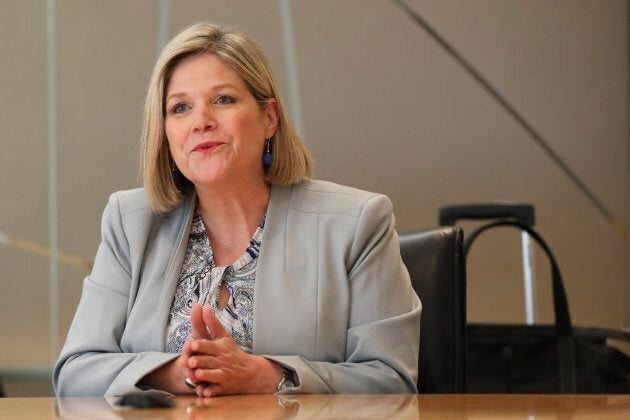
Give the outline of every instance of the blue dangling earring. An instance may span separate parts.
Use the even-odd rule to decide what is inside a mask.
[[[263,154],[262,160],[264,165],[268,166],[272,163],[273,157],[270,148],[270,139],[266,139],[265,144],[265,151]]]
[[[172,160],[170,163],[170,168],[171,178],[174,183],[177,184],[178,178],[178,170],[176,166]]]

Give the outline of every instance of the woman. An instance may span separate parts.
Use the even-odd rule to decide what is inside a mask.
[[[54,369],[54,384],[57,395],[117,395],[140,389],[157,389],[176,394],[217,395],[263,393],[416,393],[420,305],[400,256],[390,200],[383,196],[308,178],[312,164],[311,157],[291,126],[269,67],[257,45],[243,34],[202,22],[183,31],[166,46],[155,67],[147,95],[142,146],[144,188],[112,194],[103,215],[102,241],[63,349]]]

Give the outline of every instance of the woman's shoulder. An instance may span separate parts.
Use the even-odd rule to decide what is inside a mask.
[[[385,195],[367,191],[322,180],[308,180],[295,185],[291,189],[291,194],[290,207],[295,210],[322,213],[334,213],[357,217],[360,215],[367,203],[373,204],[379,206],[385,206],[391,210],[391,202]]]
[[[157,213],[152,209],[144,188],[137,188],[128,190],[118,191],[111,194],[102,216],[102,231],[137,239],[142,240],[157,226],[164,231],[176,231],[179,227],[190,215],[190,208],[192,197],[186,196],[181,204],[173,210],[167,213]]]
[[[178,214],[186,211],[195,197],[189,193],[185,194],[183,199],[179,206],[167,213],[157,213],[152,208],[146,192],[145,188],[136,188],[134,189],[116,191],[109,196],[106,212],[118,214],[121,218],[125,219],[130,217],[134,219],[139,218],[153,219],[156,218],[162,219],[166,216]]]
[[[355,197],[359,199],[364,198],[369,198],[378,194],[376,193],[370,192],[324,180],[318,180],[310,179],[295,185],[295,189],[317,193],[343,195],[351,197]]]
[[[184,212],[184,214],[195,201],[195,196],[193,190],[184,191],[181,203],[171,211],[164,213],[158,213],[153,210],[145,189],[141,187],[132,189],[116,191],[110,195],[108,205],[109,210],[118,211],[122,217],[136,213],[148,217],[160,217],[178,214]]]
[[[142,212],[153,213],[144,188],[136,188],[133,189],[117,191],[111,194],[109,198],[108,207],[111,211],[116,211],[122,216],[138,212]]]

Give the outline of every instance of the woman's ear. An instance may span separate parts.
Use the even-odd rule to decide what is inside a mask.
[[[277,129],[279,116],[278,108],[278,104],[275,98],[271,98],[267,100],[267,103],[264,109],[265,116],[267,123],[267,128],[265,134],[265,138],[271,138],[275,133]]]

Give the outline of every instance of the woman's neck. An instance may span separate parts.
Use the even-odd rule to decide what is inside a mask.
[[[198,200],[198,209],[205,226],[212,248],[216,266],[224,266],[232,263],[244,253],[263,216],[266,212],[270,195],[270,187],[261,178],[260,182],[247,183],[235,188],[226,189],[196,188]]]

